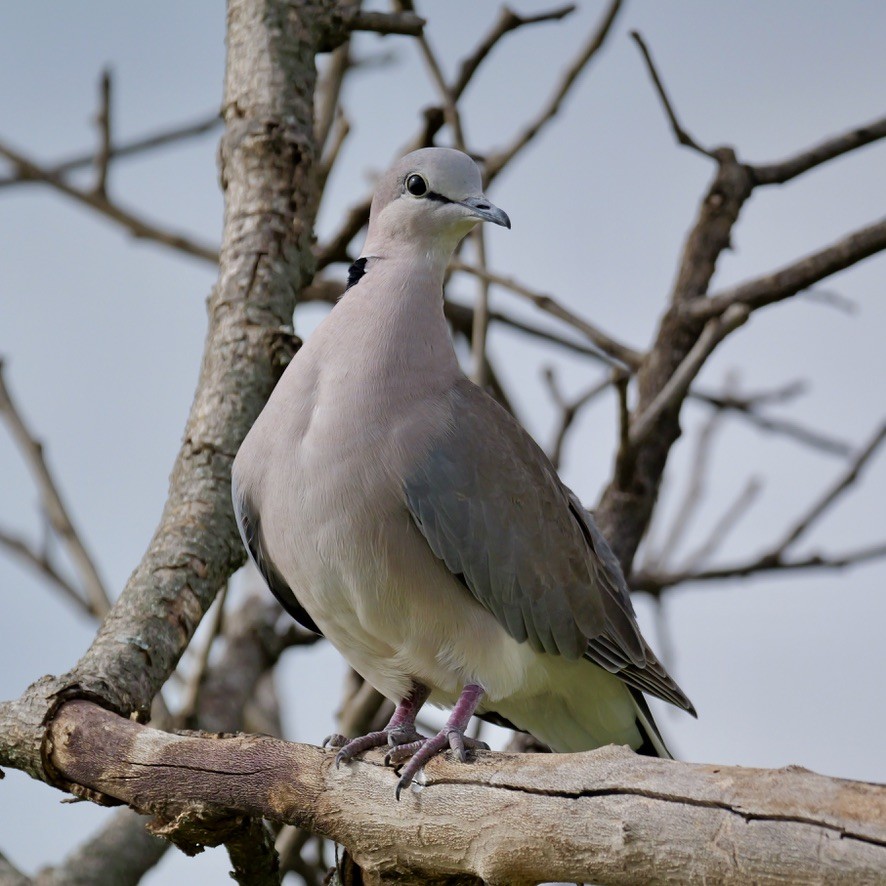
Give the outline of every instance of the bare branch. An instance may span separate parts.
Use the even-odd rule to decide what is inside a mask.
[[[779,558],[803,536],[858,479],[862,470],[886,439],[886,421],[878,429],[866,445],[861,449],[843,474],[821,497],[810,509],[804,517],[791,529],[774,549],[773,554]]]
[[[669,588],[683,584],[737,578],[745,578],[765,573],[816,570],[829,571],[846,569],[872,561],[886,558],[886,542],[846,552],[831,554],[812,554],[792,560],[781,560],[768,553],[745,562],[700,570],[665,572],[638,570],[631,575],[629,583],[632,589],[656,595]]]
[[[488,156],[485,169],[487,180],[491,182],[540,132],[549,121],[555,117],[572,87],[603,45],[622,5],[621,0],[612,0],[599,24],[591,34],[573,62],[566,68],[560,82],[545,105],[525,129],[517,135],[511,144]]]
[[[317,45],[317,50],[321,52],[330,51],[341,45],[355,31],[373,32],[383,35],[403,35],[417,37],[421,35],[426,21],[411,11],[382,12],[365,10],[356,5],[338,5],[324,22],[324,33]]]
[[[530,289],[511,278],[459,262],[453,262],[452,269],[482,277],[533,303],[536,307],[569,324],[582,333],[611,359],[610,363],[617,361],[614,365],[635,369],[643,358],[639,352],[619,342],[590,323],[567,309],[550,296]]]
[[[692,562],[683,570],[668,572],[655,569],[640,569],[631,576],[631,584],[634,589],[656,594],[677,584],[747,576],[770,571],[792,571],[812,569],[842,569],[886,556],[886,542],[840,554],[813,554],[791,560],[785,560],[785,554],[827,511],[857,480],[862,470],[886,439],[886,422],[884,422],[864,447],[860,450],[847,469],[788,532],[765,553],[746,562],[698,571]]]
[[[100,81],[100,104],[96,118],[96,122],[99,132],[99,147],[95,155],[96,175],[96,181],[94,192],[101,197],[107,197],[107,180],[110,160],[112,155],[112,131],[111,108],[112,82],[110,70],[106,69],[102,73]]]
[[[196,712],[201,686],[206,675],[212,646],[222,630],[224,615],[224,609],[230,584],[226,583],[219,593],[210,610],[213,614],[209,627],[208,634],[203,645],[196,654],[196,660],[186,680],[178,713],[177,720],[184,724],[191,720]]]
[[[455,98],[459,97],[470,82],[479,67],[500,40],[508,33],[523,26],[560,20],[572,13],[575,9],[575,4],[568,4],[535,15],[525,16],[516,13],[505,5],[500,9],[498,18],[490,31],[480,42],[471,54],[462,61],[452,92]]]
[[[629,33],[637,44],[643,56],[649,73],[668,118],[677,141],[682,145],[686,146],[708,157],[716,160],[717,156],[714,152],[701,146],[688,132],[682,125],[677,117],[671,101],[667,93],[644,40],[638,31],[634,30]]]
[[[69,854],[61,863],[39,873],[34,880],[34,886],[119,886],[138,883],[147,872],[156,866],[171,846],[171,842],[151,834],[146,828],[147,818],[129,809],[120,809],[93,836]]]
[[[774,272],[704,298],[695,298],[685,305],[686,312],[694,318],[705,319],[721,314],[732,305],[744,305],[753,310],[793,296],[823,279],[886,249],[886,218],[857,230],[830,246],[796,261]]]
[[[164,130],[157,133],[139,138],[125,144],[112,147],[109,153],[109,160],[121,159],[139,154],[162,146],[202,135],[220,126],[222,121],[217,111],[192,123]],[[94,152],[80,154],[43,169],[46,174],[55,177],[61,177],[70,172],[95,165],[96,160]],[[13,186],[31,183],[35,180],[16,176],[0,178],[0,189]]]
[[[41,166],[5,144],[0,143],[0,155],[4,156],[14,164],[21,178],[44,183],[80,203],[86,205],[128,229],[134,237],[153,241],[214,264],[218,263],[218,252],[185,236],[157,227],[107,199],[104,195],[75,187],[54,172]]]
[[[828,139],[809,149],[777,163],[755,165],[751,167],[757,183],[761,185],[782,184],[810,170],[842,155],[886,137],[886,116],[868,124]]]
[[[54,566],[45,553],[38,553],[23,539],[4,530],[0,529],[0,546],[32,568],[59,590],[69,599],[84,613],[88,615],[95,615],[89,602],[81,596],[79,590],[70,583]]]
[[[608,356],[593,346],[557,334],[549,330],[534,326],[498,311],[490,311],[489,317],[490,323],[498,323],[542,341],[548,342],[568,350],[589,357],[609,367],[613,364]],[[299,303],[316,301],[334,304],[344,292],[345,287],[344,280],[323,276],[317,276],[308,288],[304,289]],[[447,298],[444,302],[444,313],[455,330],[469,338],[473,324],[474,309],[468,305],[453,301]]]
[[[685,537],[687,530],[703,499],[708,475],[708,468],[716,432],[720,429],[723,412],[714,412],[708,418],[695,439],[694,451],[691,459],[685,491],[663,541],[655,552],[648,550],[644,565],[645,570],[664,568],[673,556]]]
[[[572,400],[567,400],[560,390],[553,367],[546,367],[543,373],[543,378],[547,385],[552,397],[560,412],[557,430],[552,444],[548,453],[551,462],[557,470],[561,466],[562,453],[566,437],[575,420],[582,409],[613,384],[613,380],[610,376],[596,383]]]
[[[736,304],[724,314],[721,323],[708,322],[695,344],[647,408],[632,421],[630,435],[630,446],[636,450],[653,430],[663,412],[676,408],[684,397],[691,383],[719,342],[746,322],[750,313],[746,307]]]
[[[95,564],[71,518],[62,498],[57,482],[50,472],[44,456],[43,448],[28,428],[6,385],[2,361],[0,361],[0,414],[4,419],[19,450],[22,454],[34,478],[40,494],[42,507],[53,530],[57,535],[76,569],[83,589],[83,597],[88,602],[89,610],[100,619],[109,610],[109,596]],[[63,587],[57,579],[53,579],[57,587]],[[44,567],[40,568],[46,575],[51,573]]]
[[[721,396],[691,388],[686,397],[709,405],[719,410],[733,411],[739,413],[760,429],[792,438],[803,444],[830,454],[845,457],[851,453],[853,447],[848,443],[812,429],[807,428],[791,420],[766,416],[759,412],[758,407],[765,402],[760,395],[746,396]]]
[[[229,836],[225,841],[233,869],[230,876],[242,886],[279,886],[281,879],[279,860],[271,833],[261,818],[247,818],[233,835]]]
[[[732,530],[744,516],[757,498],[762,488],[762,483],[758,478],[750,477],[740,494],[713,525],[707,537],[698,548],[687,556],[684,567],[686,571],[696,571],[717,552]]]
[[[381,751],[337,770],[333,752],[259,736],[169,736],[79,699],[62,705],[50,727],[52,765],[66,780],[188,826],[197,838],[201,811],[207,809],[304,825],[346,847],[357,863],[378,881],[383,872],[407,871],[415,881],[432,882],[445,870],[448,882],[526,883],[556,881],[626,884],[655,879],[656,872],[673,863],[674,846],[680,846],[681,879],[690,882],[746,883],[766,879],[789,884],[818,879],[873,883],[886,864],[886,787],[820,776],[797,767],[775,770],[691,764],[641,757],[620,746],[574,754],[517,755],[478,753],[470,765],[437,757],[425,768],[423,781],[397,803],[392,798],[395,775],[381,764]],[[708,851],[716,841],[728,851]],[[445,819],[445,839],[438,838]]]

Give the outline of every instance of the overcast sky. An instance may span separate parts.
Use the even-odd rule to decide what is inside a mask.
[[[732,144],[748,161],[772,161],[884,113],[886,5],[750,0],[740,3],[634,0],[559,117],[490,191],[514,227],[487,233],[492,267],[550,293],[635,348],[649,344],[673,277],[680,246],[713,170],[710,161],[675,145],[628,31],[644,33],[687,128],[705,145]],[[8,383],[43,441],[77,522],[116,594],[138,562],[157,523],[196,379],[205,329],[205,300],[216,276],[209,265],[127,237],[118,227],[36,186],[0,190],[0,345]],[[665,601],[670,668],[695,703],[700,720],[657,707],[663,728],[682,759],[772,767],[797,763],[828,774],[883,781],[885,565],[873,564],[844,573],[771,577],[678,590]],[[0,5],[0,139],[45,162],[93,147],[98,73],[108,64],[115,75],[114,121],[117,138],[126,139],[203,115],[220,106],[224,60],[222,3],[34,3]],[[760,312],[716,353],[700,381],[714,389],[736,368],[746,390],[770,389],[804,378],[810,389],[784,411],[795,420],[845,441],[864,442],[885,415],[886,259],[875,257],[822,286],[857,305],[853,314],[799,298]],[[886,196],[886,145],[857,152],[782,188],[757,192],[745,208],[714,282],[718,288],[777,267],[881,217]],[[781,535],[842,469],[842,462],[729,419],[717,443],[707,495],[687,548],[696,544],[753,475],[763,480],[763,494],[719,555],[728,562],[750,558]],[[360,53],[391,52],[393,64],[369,68],[345,93],[353,132],[324,203],[318,229],[321,237],[414,132],[419,109],[435,99],[416,51],[407,38],[360,40]],[[603,7],[589,1],[566,23],[522,30],[501,45],[465,98],[465,130],[478,153],[505,144],[543,101]],[[86,647],[95,629],[25,569],[0,556],[0,698],[15,698],[37,676],[68,670]],[[114,165],[109,186],[122,203],[211,244],[220,239],[222,208],[215,163],[218,133],[169,150]],[[56,792],[9,771],[0,785],[0,849],[28,873],[61,857],[103,821],[107,812],[87,803],[61,806]],[[554,362],[565,390],[578,393],[597,378],[594,365],[553,354],[514,333],[493,329],[491,347],[523,419],[544,446],[552,437],[555,415],[540,379],[542,365]],[[288,737],[315,742],[331,730],[343,669],[335,650],[326,645],[287,656],[280,692],[289,700]],[[840,551],[883,540],[886,530],[886,458],[880,457],[801,549]],[[564,478],[592,505],[611,471],[615,407],[606,397],[580,420],[566,450]],[[451,2],[419,6],[430,18],[429,36],[449,73],[496,13],[497,3]],[[35,489],[6,433],[0,433],[0,525],[37,539],[41,531]],[[226,882],[227,859],[221,850],[189,862],[173,850],[145,883]],[[685,437],[673,452],[664,511],[671,514],[704,412],[692,404],[685,409]],[[494,293],[494,307],[555,329],[507,293]],[[638,595],[640,617],[653,647],[663,646],[649,601]],[[296,314],[297,332],[307,336],[322,312],[313,306]],[[451,294],[469,300],[474,284],[457,279]],[[310,667],[310,693],[299,681]]]

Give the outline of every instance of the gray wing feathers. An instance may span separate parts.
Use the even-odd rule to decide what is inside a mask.
[[[536,650],[573,659],[585,657],[618,676],[628,684],[691,710],[691,704],[657,661],[639,633],[627,587],[613,552],[577,498],[563,485],[544,453],[506,411],[464,378],[450,393],[451,426],[406,480],[404,490],[408,509],[432,550],[518,642],[528,642]]]
[[[258,508],[254,507],[248,496],[240,493],[235,482],[232,482],[232,497],[235,515],[242,539],[251,559],[261,574],[269,588],[282,606],[300,625],[322,637],[322,632],[311,617],[300,603],[266,551],[261,528],[260,514]]]

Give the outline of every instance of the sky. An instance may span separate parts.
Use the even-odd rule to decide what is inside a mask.
[[[607,44],[553,123],[493,186],[489,196],[510,214],[514,229],[487,233],[491,268],[554,296],[632,347],[648,346],[673,279],[681,244],[713,171],[710,161],[676,145],[628,31],[638,28],[647,40],[684,124],[703,145],[732,144],[749,162],[773,161],[883,114],[885,5],[751,0],[739,4],[637,0],[628,3]],[[216,273],[204,263],[131,238],[116,225],[36,185],[0,190],[0,348],[8,384],[41,440],[75,518],[109,586],[119,592],[144,551],[159,517],[195,383],[206,326],[205,303]],[[640,623],[700,712],[698,721],[659,705],[655,711],[677,755],[686,760],[769,767],[797,764],[835,776],[885,781],[883,681],[886,563],[874,563],[842,573],[787,575],[697,585],[669,593],[661,612],[637,594]],[[221,3],[60,4],[0,4],[0,140],[46,163],[93,147],[98,74],[107,65],[114,74],[114,129],[121,141],[199,117],[220,107],[224,65],[224,11]],[[710,359],[698,383],[713,390],[738,371],[742,391],[773,389],[802,378],[809,387],[781,413],[836,438],[861,444],[884,418],[886,259],[880,255],[830,279],[821,288],[854,304],[852,313],[801,298],[760,311]],[[880,218],[886,195],[886,146],[875,144],[779,188],[757,191],[745,207],[714,281],[717,289],[769,271]],[[725,562],[748,560],[779,538],[841,472],[844,462],[729,418],[717,437],[706,494],[682,552],[694,548],[752,476],[760,479],[763,493],[717,555]],[[409,39],[365,37],[357,52],[391,61],[367,67],[344,94],[352,129],[317,223],[320,239],[412,136],[420,109],[434,101],[433,88]],[[470,146],[481,153],[508,143],[557,82],[559,69],[592,27],[603,3],[587,2],[566,22],[519,31],[500,45],[464,98],[464,124]],[[0,555],[0,698],[15,698],[40,675],[68,670],[88,644],[95,629],[26,569]],[[221,236],[222,200],[216,179],[217,133],[113,166],[110,192],[128,207],[210,244]],[[61,805],[62,795],[9,770],[0,785],[0,849],[27,873],[57,861],[103,821],[107,812],[89,804]],[[552,364],[565,391],[577,394],[598,379],[596,367],[494,327],[489,347],[525,424],[544,446],[552,439],[557,416],[540,376]],[[287,710],[287,737],[315,742],[330,731],[344,669],[333,648],[289,652],[281,668],[280,696],[299,700]],[[841,551],[884,540],[886,459],[881,456],[797,552]],[[594,504],[612,469],[616,405],[606,396],[580,416],[566,447],[562,475],[586,503]],[[497,3],[420,3],[430,22],[428,36],[449,74],[496,14]],[[38,540],[42,536],[36,491],[12,442],[0,432],[0,526]],[[690,403],[668,469],[658,539],[677,507],[705,410]],[[216,849],[193,861],[171,851],[145,883],[226,882],[226,854]],[[495,291],[493,307],[550,329],[565,330],[505,292]],[[311,305],[295,313],[298,334],[309,335],[324,311]],[[455,278],[450,294],[468,302],[476,293],[471,280]],[[544,7],[515,2],[526,13]],[[300,681],[310,668],[310,692]]]

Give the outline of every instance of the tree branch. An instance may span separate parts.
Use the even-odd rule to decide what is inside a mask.
[[[96,834],[72,852],[59,864],[39,873],[33,881],[34,886],[133,886],[141,881],[142,877],[158,863],[171,845],[168,841],[152,834],[145,827],[148,819],[129,809],[123,809],[116,812]]]
[[[482,753],[469,765],[438,758],[430,763],[421,782],[397,803],[393,797],[394,773],[380,764],[381,752],[337,770],[332,752],[257,736],[175,736],[144,727],[83,700],[62,706],[50,728],[52,764],[63,777],[167,820],[192,823],[207,811],[289,822],[322,834],[344,846],[371,878],[404,871],[422,882],[435,881],[444,871],[450,883],[523,884],[554,880],[625,884],[661,878],[663,871],[679,872],[681,881],[735,884],[775,879],[786,884],[832,879],[848,882],[874,882],[886,865],[886,787],[819,776],[797,767],[769,770],[687,764],[641,757],[616,746],[581,754],[528,756]]]
[[[823,279],[886,249],[886,218],[853,232],[832,245],[796,261],[774,272],[704,298],[694,299],[684,307],[686,311],[692,318],[705,319],[721,314],[732,305],[740,304],[754,310],[792,296]]]
[[[790,530],[773,550],[773,555],[779,558],[807,532],[858,479],[862,470],[886,439],[886,421],[878,429],[866,445],[861,449],[842,475],[809,510],[803,518]]]
[[[669,588],[684,584],[738,578],[745,578],[764,573],[814,570],[839,571],[875,560],[886,558],[886,543],[880,543],[843,553],[816,553],[790,560],[776,558],[770,552],[744,562],[725,565],[702,570],[692,569],[670,572],[640,569],[631,574],[629,582],[631,589],[657,595]]]
[[[413,12],[382,12],[365,10],[360,7],[342,4],[326,14],[317,47],[317,52],[327,52],[335,49],[348,39],[353,31],[367,31],[385,35],[394,35],[421,36],[426,21]]]
[[[109,160],[120,159],[139,154],[169,144],[202,135],[219,126],[222,122],[217,111],[212,114],[187,124],[160,131],[152,135],[144,136],[122,145],[112,146],[109,152]],[[43,168],[45,173],[53,177],[61,177],[70,172],[96,165],[95,152],[81,154]],[[35,180],[16,176],[0,178],[0,189],[32,182]]]
[[[758,185],[783,184],[802,174],[835,158],[886,137],[886,116],[865,125],[828,139],[809,149],[777,163],[753,165],[752,169]]]
[[[83,589],[82,600],[86,600],[90,612],[99,618],[103,618],[109,608],[109,596],[95,564],[71,518],[62,498],[58,485],[48,467],[42,446],[28,428],[5,382],[2,360],[0,363],[0,414],[4,419],[17,446],[24,457],[37,485],[43,510],[53,530],[58,536],[76,569]],[[42,572],[52,578],[56,586],[65,591],[64,584],[49,566],[45,557],[41,558],[32,557]],[[14,547],[13,539],[6,539],[7,547]],[[25,550],[18,549],[19,556],[27,556]]]
[[[648,71],[669,121],[674,134],[679,144],[686,146],[707,157],[717,159],[716,154],[709,149],[702,147],[688,132],[681,124],[653,61],[650,53],[644,40],[638,31],[632,30],[629,35],[637,44],[644,59]]]
[[[681,363],[675,370],[649,406],[632,421],[629,440],[632,448],[636,449],[645,441],[652,432],[662,414],[678,407],[700,369],[718,344],[730,333],[745,323],[750,315],[748,309],[741,306],[735,306],[723,315],[721,323],[708,323],[692,348]]]
[[[538,308],[568,324],[583,334],[605,354],[614,360],[619,366],[634,369],[638,366],[642,358],[642,354],[616,340],[589,322],[570,311],[549,295],[532,290],[512,278],[501,275],[461,262],[454,262],[451,270],[460,271],[482,277],[533,303]]]
[[[498,18],[490,31],[479,43],[472,53],[462,61],[452,91],[454,97],[459,97],[470,82],[477,70],[501,39],[510,32],[524,26],[561,20],[571,14],[576,8],[574,4],[567,4],[548,11],[528,16],[518,14],[506,6],[501,7]]]
[[[91,208],[128,229],[134,237],[153,241],[214,264],[218,262],[218,252],[212,248],[199,243],[186,236],[168,231],[150,223],[109,200],[104,194],[75,187],[50,170],[43,167],[4,143],[0,143],[0,154],[10,160],[17,169],[19,176],[25,179],[44,183],[78,202]]]
[[[579,76],[587,67],[604,44],[622,4],[621,0],[612,0],[598,25],[589,36],[577,56],[565,70],[559,83],[547,102],[532,121],[515,137],[511,144],[489,155],[486,160],[485,171],[487,182],[493,181],[497,176],[540,132],[556,115]]]

